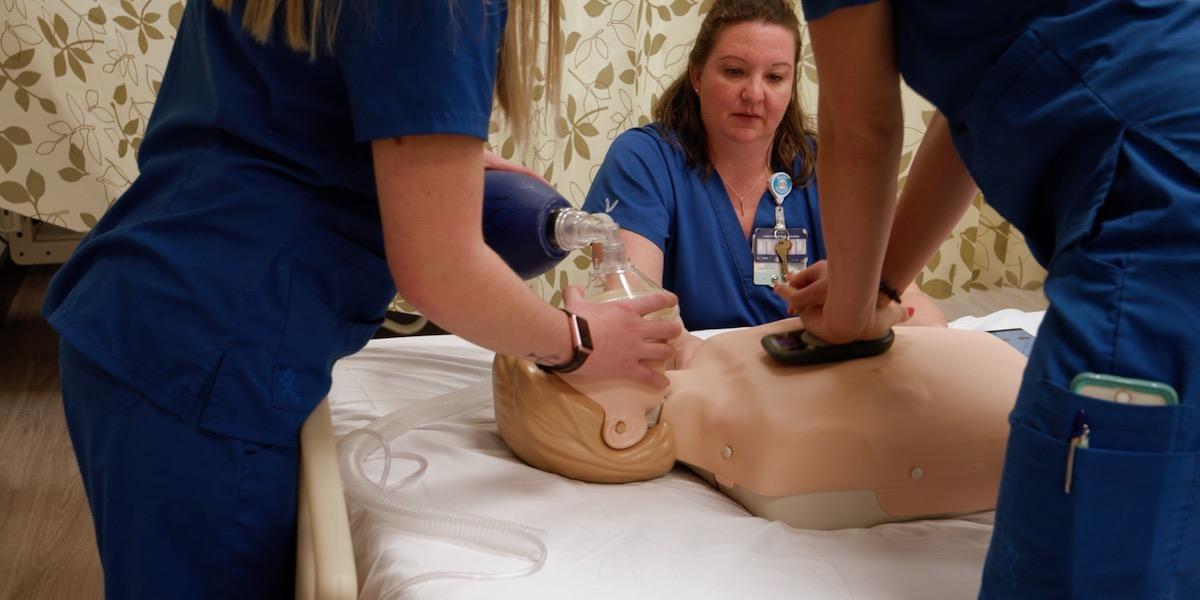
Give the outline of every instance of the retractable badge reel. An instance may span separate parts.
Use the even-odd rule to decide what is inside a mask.
[[[753,230],[751,240],[754,263],[753,267],[754,284],[759,285],[772,286],[785,280],[789,272],[805,268],[807,264],[807,231],[803,228],[787,228],[782,205],[794,187],[788,173],[776,172],[770,177],[770,191],[775,203],[775,225],[771,228],[760,227]]]

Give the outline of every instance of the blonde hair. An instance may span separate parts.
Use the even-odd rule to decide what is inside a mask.
[[[501,38],[494,97],[505,114],[512,134],[517,142],[525,142],[532,114],[535,80],[534,73],[542,30],[542,0],[508,0],[508,15],[505,30]],[[285,41],[288,47],[298,51],[306,51],[314,58],[320,50],[331,54],[338,20],[343,0],[244,0],[243,28],[261,43],[267,42],[271,35],[279,6],[283,4]],[[544,89],[541,100],[548,106],[558,106],[561,71],[560,32],[560,1],[550,0],[546,11],[547,29],[547,46],[544,58]],[[229,14],[234,0],[211,0],[214,6]],[[453,4],[464,0],[445,0]],[[376,0],[381,1],[412,1],[408,0]]]
[[[495,420],[501,437],[517,457],[533,467],[577,480],[596,483],[623,483],[653,479],[672,469],[676,455],[673,431],[668,423],[660,423],[649,429],[644,437],[631,447],[615,451],[604,443],[602,434],[605,418],[604,409],[557,376],[545,373],[529,361],[497,353],[492,368]]]

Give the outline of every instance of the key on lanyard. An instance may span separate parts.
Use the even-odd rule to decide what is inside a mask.
[[[786,230],[784,233],[785,237],[776,242],[775,247],[775,252],[780,257],[781,281],[786,283],[789,270],[787,256],[790,251],[792,246],[792,242],[790,238],[786,237]]]

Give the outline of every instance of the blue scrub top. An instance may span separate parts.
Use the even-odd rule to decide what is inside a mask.
[[[1200,174],[1200,140],[1190,126],[1199,115],[1190,78],[1176,76],[1176,70],[1196,59],[1182,49],[1191,48],[1200,16],[1200,3],[1165,0],[1115,0],[1081,3],[1017,0],[1000,4],[970,2],[942,3],[896,0],[892,3],[896,62],[905,81],[946,115],[957,150],[990,203],[1023,233],[1033,256],[1046,266],[1057,253],[1083,239],[1093,227],[1113,170],[1120,141],[1132,130],[1178,156],[1192,170]],[[867,4],[876,0],[801,0],[807,20],[814,21],[839,8]]]
[[[188,2],[138,158],[141,175],[92,230],[51,284],[44,310],[51,324],[76,348],[167,410],[183,415],[203,410],[203,428],[264,443],[295,445],[299,426],[329,388],[332,362],[363,347],[381,320],[395,291],[385,261],[369,141],[374,139],[423,134],[460,134],[486,139],[496,73],[497,49],[507,14],[504,1],[474,2],[363,0],[343,4],[332,55],[309,56],[286,48],[281,25],[267,44],[258,44],[241,27],[243,2],[227,15],[204,0]],[[197,392],[212,375],[214,384],[205,406],[197,406]]]
[[[893,0],[893,10],[896,62],[908,85],[935,104],[951,122],[970,98],[985,71],[1035,17],[1050,10],[1044,0],[1013,0],[1004,2],[1002,10],[991,4],[974,2],[931,2]],[[878,0],[801,0],[806,20],[814,21],[839,8],[869,4]]]
[[[682,148],[670,140],[660,124],[626,130],[614,140],[590,188],[583,210],[600,213],[615,202],[610,214],[622,228],[645,237],[663,250],[663,287],[678,295],[681,317],[689,330],[759,325],[786,317],[786,303],[773,293],[771,286],[754,285],[750,241],[742,232],[738,217],[717,171],[706,179],[698,169],[688,166]],[[808,265],[826,257],[819,217],[816,179],[805,182],[796,181],[783,204],[787,227],[807,229]],[[774,200],[764,188],[755,212],[753,228],[774,227]],[[799,157],[789,174],[802,171]]]

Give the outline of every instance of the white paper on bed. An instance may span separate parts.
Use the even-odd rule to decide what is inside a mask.
[[[752,516],[682,466],[654,481],[616,485],[582,483],[533,469],[512,455],[497,433],[490,403],[459,418],[412,431],[393,444],[393,449],[424,455],[429,470],[404,491],[410,501],[517,522],[536,529],[549,550],[544,568],[531,576],[501,581],[441,580],[420,584],[404,592],[404,598],[744,598],[802,597],[807,598],[923,599],[975,598],[992,525],[992,512],[955,519],[891,524],[865,529],[826,532],[800,530]],[[379,340],[335,365],[330,399],[336,432],[341,436],[406,403],[426,399],[489,379],[492,353],[450,335]],[[431,571],[497,572],[519,570],[528,564],[381,527],[351,504],[351,523],[362,598],[382,598],[402,580]],[[1034,333],[1043,313],[1003,311],[983,318],[962,318],[951,325],[965,329],[1022,328]],[[392,469],[406,474],[412,465],[398,460]]]

